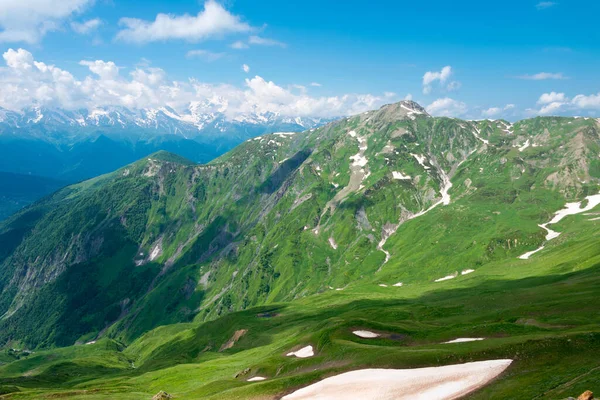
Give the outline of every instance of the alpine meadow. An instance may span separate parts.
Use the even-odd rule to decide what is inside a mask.
[[[304,2],[286,6],[276,2],[153,2],[69,0],[58,5],[49,0],[0,3],[0,42],[6,67],[0,67],[0,399],[164,400],[169,399],[325,400],[592,399],[600,390],[600,95],[596,25],[588,19],[600,6],[587,0],[568,2],[506,2],[486,27],[479,22],[493,8],[464,1],[423,4],[380,2],[367,11],[362,3]],[[285,84],[250,74],[251,66]],[[564,25],[561,33],[549,28],[560,20]],[[348,20],[365,22],[351,29]]]

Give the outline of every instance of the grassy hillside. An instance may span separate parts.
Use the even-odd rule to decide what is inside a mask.
[[[356,283],[342,291],[332,290],[294,302],[250,309],[201,324],[180,324],[161,327],[147,333],[126,347],[110,339],[102,339],[96,343],[34,353],[0,367],[2,388],[20,390],[6,398],[141,399],[164,390],[180,399],[242,399],[271,398],[334,373],[365,367],[401,368],[444,365],[478,360],[508,358],[515,360],[509,370],[491,385],[469,397],[475,399],[500,399],[563,398],[597,387],[599,367],[596,355],[600,349],[599,316],[593,301],[600,269],[596,229],[574,229],[574,221],[567,228],[576,238],[568,250],[556,249],[537,259],[525,262],[515,261],[490,265],[467,277],[446,282],[383,288],[373,284]],[[284,356],[288,351],[309,344],[314,345],[316,357],[301,359]],[[386,334],[387,338],[367,340],[352,335],[351,331],[359,328]],[[239,328],[248,331],[230,350],[218,351]],[[485,337],[484,341],[458,344],[440,344],[458,337]],[[246,379],[258,375],[267,377],[267,381],[250,383]]]
[[[538,225],[548,222],[568,202],[579,202],[599,192],[600,122],[590,119],[542,117],[511,124],[505,121],[469,121],[430,117],[414,102],[402,102],[302,133],[265,135],[248,141],[207,165],[197,165],[170,153],[160,152],[112,173],[65,188],[0,224],[0,341],[19,352],[6,352],[0,374],[5,391],[21,390],[10,398],[39,398],[43,395],[94,398],[146,398],[163,389],[181,398],[270,398],[334,373],[369,366],[400,368],[449,364],[495,358],[515,359],[507,374],[473,398],[559,398],[578,393],[598,377],[593,354],[598,345],[598,314],[593,306],[598,274],[597,209],[571,216],[550,227],[560,235],[547,241],[548,232]],[[288,351],[312,344],[318,354],[309,360],[283,357]],[[358,327],[382,333],[382,339],[364,340],[351,334]],[[458,337],[484,337],[483,341],[458,344],[439,344]],[[222,347],[238,331],[240,338],[229,350]],[[525,260],[518,257],[543,245],[544,249]],[[246,383],[254,375],[267,376],[266,382]]]

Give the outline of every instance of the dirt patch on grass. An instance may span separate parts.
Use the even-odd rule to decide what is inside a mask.
[[[233,335],[227,342],[223,344],[219,350],[219,352],[232,348],[239,339],[247,333],[247,329],[240,329],[242,330],[237,330]]]

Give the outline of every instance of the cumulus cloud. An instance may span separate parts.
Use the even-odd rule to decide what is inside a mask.
[[[276,46],[285,48],[287,46],[285,43],[275,40],[254,35],[249,37],[248,42],[248,43],[252,45],[271,46]]]
[[[293,86],[287,88],[258,76],[246,79],[241,86],[204,83],[192,78],[186,81],[171,81],[163,69],[149,67],[147,63],[139,65],[127,74],[112,61],[96,60],[84,60],[79,64],[88,68],[91,74],[82,79],[75,78],[70,72],[43,62],[36,61],[31,53],[22,49],[10,49],[2,55],[7,66],[0,69],[0,107],[17,110],[34,104],[47,107],[60,107],[68,109],[92,108],[104,106],[123,106],[131,108],[155,108],[167,106],[181,112],[186,110],[191,103],[214,104],[214,111],[223,111],[230,119],[248,112],[275,112],[288,116],[302,116],[331,117],[355,114],[379,107],[389,100],[383,95],[361,94],[347,94],[325,97],[313,97]]]
[[[439,98],[425,108],[428,113],[434,116],[457,117],[462,116],[467,113],[468,109],[466,104],[460,101],[455,100],[451,98]]]
[[[446,85],[452,74],[452,70],[451,66],[444,66],[440,72],[433,71],[429,71],[425,73],[422,80],[423,90],[423,94],[430,94],[432,91],[434,83],[438,82],[440,86],[444,88],[448,91],[456,90],[461,87],[461,83],[457,81],[450,82]]]
[[[530,75],[523,75],[518,77],[519,79],[532,80],[559,80],[568,79],[567,77],[562,74],[564,73],[557,73],[541,72],[536,74]]]
[[[114,80],[119,74],[119,69],[114,62],[107,62],[100,60],[92,61],[88,61],[82,60],[79,64],[83,66],[87,66],[91,72],[99,76],[100,78]]]
[[[247,44],[240,40],[237,41],[233,42],[230,46],[231,48],[239,50],[242,49],[246,49],[250,47]]]
[[[254,29],[247,23],[242,21],[241,17],[232,14],[214,0],[208,0],[204,6],[204,10],[193,16],[187,14],[181,15],[158,14],[154,21],[147,21],[135,18],[122,18],[118,23],[124,27],[117,35],[117,39],[128,42],[141,43],[179,39],[194,42],[236,33],[247,33]]]
[[[196,50],[191,50],[186,53],[186,57],[189,58],[200,58],[206,61],[211,62],[218,60],[226,56],[226,53],[222,53],[222,52],[217,53],[202,49],[194,49]]]
[[[94,19],[89,20],[82,22],[72,22],[71,27],[76,33],[83,34],[89,34],[98,29],[102,22],[98,17]]]
[[[247,64],[243,64],[242,66],[242,70],[246,73],[249,73],[250,69],[250,68]]]
[[[320,87],[323,85],[317,82],[312,82],[311,81],[310,86],[316,87]]]
[[[539,104],[547,104],[555,102],[564,102],[567,100],[565,94],[563,93],[552,92],[550,93],[545,93],[541,95],[537,102]]]
[[[32,44],[36,43],[47,33],[59,29],[62,23],[67,19],[83,10],[93,3],[93,0],[37,0],[33,1],[17,0],[5,0],[0,2],[0,42],[24,42]]]
[[[555,6],[559,3],[552,1],[542,1],[536,4],[536,8],[539,10],[542,10],[550,8]]]
[[[492,117],[497,116],[502,113],[503,110],[501,108],[497,107],[492,107],[482,111],[482,115],[485,117]]]
[[[511,110],[515,109],[516,106],[513,104],[508,104],[503,107],[491,107],[482,111],[481,114],[484,118],[491,118],[495,117],[506,116]]]
[[[537,115],[545,115],[576,114],[585,111],[591,113],[596,112],[600,112],[600,93],[588,95],[580,94],[570,98],[563,93],[552,92],[550,93],[545,93],[540,96],[537,102],[539,109],[527,109],[528,114]]]
[[[580,109],[587,109],[596,110],[600,111],[600,93],[596,94],[588,95],[579,95],[575,96],[572,100],[572,104],[576,107]]]

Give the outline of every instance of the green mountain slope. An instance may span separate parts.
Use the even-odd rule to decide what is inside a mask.
[[[250,140],[207,165],[197,165],[170,153],[159,152],[113,173],[65,188],[0,224],[0,340],[9,347],[23,349],[77,345],[9,363],[0,372],[4,385],[24,385],[33,390],[84,390],[101,386],[129,398],[169,389],[189,399],[204,396],[243,398],[281,393],[332,372],[364,366],[426,366],[494,357],[522,357],[530,362],[517,363],[509,381],[497,385],[499,393],[508,397],[535,381],[537,372],[551,367],[555,359],[541,351],[546,345],[560,355],[584,353],[584,348],[597,348],[596,313],[590,307],[591,289],[597,282],[598,250],[595,210],[568,217],[551,227],[561,235],[546,241],[547,231],[540,227],[569,202],[578,202],[599,192],[600,123],[595,119],[537,118],[516,123],[432,118],[416,103],[402,102],[302,133],[268,135]],[[303,343],[312,343],[318,350],[318,358],[294,361],[280,354]],[[360,340],[347,332],[360,327],[397,335],[405,339]],[[262,383],[256,391],[234,375],[248,368],[250,373],[282,378]],[[496,338],[452,348],[449,353],[438,343],[457,337]],[[236,330],[247,330],[233,350],[218,351]],[[542,379],[539,387],[523,392],[526,399],[553,388],[550,381]],[[575,373],[569,360],[556,374],[571,380]],[[184,377],[197,372],[203,382],[190,385]],[[544,249],[525,260],[519,257],[544,245]],[[38,377],[26,385],[20,376],[26,373]],[[108,380],[103,383],[84,383],[101,376]],[[121,360],[110,367],[106,357]]]
[[[62,187],[68,184],[61,181],[43,177],[5,172],[0,172],[0,220],[3,220],[25,206],[32,203],[40,198],[53,192]]]
[[[1,228],[4,239],[13,242],[2,257],[1,340],[19,340],[28,346],[68,344],[106,334],[129,341],[158,324],[208,319],[249,306],[294,300],[334,287],[343,288],[359,280],[413,283],[433,280],[464,269],[474,269],[493,261],[515,257],[542,244],[545,233],[538,226],[567,202],[598,192],[598,123],[592,119],[540,118],[511,125],[503,121],[472,122],[430,117],[415,103],[403,102],[304,133],[268,135],[249,141],[210,164],[199,166],[179,157],[162,152],[110,174],[66,188],[10,220]]]

